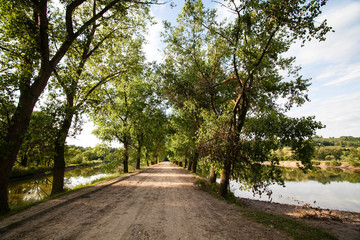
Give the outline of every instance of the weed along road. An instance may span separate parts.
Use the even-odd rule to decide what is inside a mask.
[[[146,239],[290,239],[281,232],[250,221],[243,217],[236,206],[217,199],[195,186],[195,177],[184,170],[168,162],[163,162],[121,181],[109,185],[100,189],[69,200],[58,206],[31,217],[4,230],[0,234],[0,239]]]

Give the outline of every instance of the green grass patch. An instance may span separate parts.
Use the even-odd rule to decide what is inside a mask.
[[[35,175],[45,173],[51,171],[51,169],[53,168],[44,166],[34,167],[36,166],[30,167],[14,166],[11,172],[10,178],[11,177],[19,177],[31,175]]]

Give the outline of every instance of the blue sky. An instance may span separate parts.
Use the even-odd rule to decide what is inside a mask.
[[[326,128],[318,131],[317,134],[326,137],[355,136],[360,137],[360,0],[329,0],[327,4],[323,9],[323,13],[318,21],[326,18],[329,25],[333,27],[336,33],[329,33],[325,42],[312,41],[307,43],[306,46],[301,48],[300,45],[294,45],[289,52],[289,56],[296,56],[296,63],[302,67],[301,74],[306,78],[312,78],[312,84],[309,89],[308,93],[311,101],[298,108],[293,109],[288,114],[293,117],[310,116],[315,116],[317,120],[326,125]],[[177,1],[177,7],[171,8],[169,4],[151,7],[151,12],[158,24],[151,27],[147,36],[148,44],[144,49],[147,55],[149,61],[157,60],[161,62],[161,54],[160,50],[163,45],[160,37],[160,33],[163,29],[162,24],[163,19],[175,23],[176,17],[181,10],[184,1]],[[69,139],[68,143],[73,144],[87,146],[95,146],[99,141],[90,133],[94,128],[91,123],[86,123],[82,134],[75,139]],[[221,18],[230,15],[227,11],[215,3],[205,0],[209,5],[218,7],[218,13]]]

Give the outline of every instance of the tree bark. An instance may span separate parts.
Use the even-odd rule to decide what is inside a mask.
[[[192,159],[193,157],[192,162],[192,172],[195,173],[196,173],[197,169],[197,165],[199,154],[199,153],[196,149],[195,152],[193,154]]]
[[[141,161],[140,155],[138,155],[136,165],[136,169],[140,169],[140,159]]]
[[[192,165],[193,165],[191,160],[189,160],[188,166],[188,170],[191,171],[192,169]]]
[[[127,140],[125,140],[124,143],[124,149],[125,147],[124,154],[123,167],[124,169],[123,168],[124,173],[128,173],[128,168],[129,152],[129,144]]]
[[[142,147],[140,143],[139,142],[139,147],[137,149],[137,158],[136,165],[136,169],[140,169],[141,157],[141,151]]]
[[[9,161],[1,161],[0,164],[0,214],[3,214],[10,211],[10,209],[8,203],[8,189],[9,177],[12,167]]]
[[[210,174],[209,179],[210,183],[215,183],[216,181],[217,176],[215,171],[214,167],[211,167],[210,170]]]
[[[222,197],[227,198],[228,189],[230,176],[231,164],[229,161],[230,160],[225,160],[224,164],[223,165],[220,182],[219,193]]]
[[[55,140],[55,154],[54,158],[53,179],[52,190],[51,195],[57,194],[62,192],[64,187],[64,182],[65,162],[64,155],[66,138],[67,138],[69,130],[71,126],[73,116],[72,101],[67,108],[65,114],[65,116],[60,129]]]
[[[187,168],[187,161],[188,163],[187,158],[185,158],[184,162],[185,160],[184,168]]]
[[[194,159],[192,162],[192,166],[193,164],[192,168],[192,172],[195,173],[196,173],[197,169],[197,159]]]

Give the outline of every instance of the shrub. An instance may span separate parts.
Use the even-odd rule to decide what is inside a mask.
[[[327,161],[326,164],[328,166],[341,166],[341,162],[336,160],[331,160],[333,161]]]
[[[321,163],[322,162],[313,160],[312,163],[313,165],[317,166],[321,164]]]
[[[348,160],[349,164],[354,167],[360,167],[360,161],[355,159],[350,159],[352,160]]]

